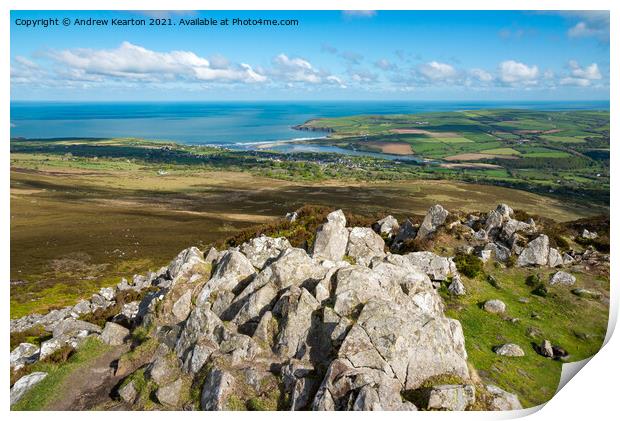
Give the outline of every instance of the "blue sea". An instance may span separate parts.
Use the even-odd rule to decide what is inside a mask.
[[[29,102],[13,101],[11,105],[11,137],[38,138],[86,137],[94,138],[133,137],[157,140],[170,140],[182,143],[219,145],[234,148],[254,148],[266,143],[325,136],[325,133],[293,130],[293,126],[314,118],[343,116],[361,114],[402,114],[496,108],[564,111],[569,110],[609,110],[609,101],[565,102],[502,102],[394,101],[335,101],[279,102],[127,102],[112,103]],[[283,151],[290,151],[294,148],[283,142],[277,147]],[[315,147],[295,144],[296,151]],[[332,150],[325,152],[340,152]]]

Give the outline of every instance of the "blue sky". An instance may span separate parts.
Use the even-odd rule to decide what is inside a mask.
[[[12,11],[11,16],[11,99],[16,100],[132,100],[325,100],[329,99],[460,100],[609,100],[609,15],[605,12],[442,11],[370,11],[348,12],[333,11],[171,12],[64,12],[60,11],[30,12]],[[213,18],[298,19],[297,26],[179,26],[179,19]],[[73,24],[76,18],[146,19],[150,17],[169,18],[178,25],[170,27],[78,27]],[[24,27],[24,19],[67,18],[73,22],[70,26]]]

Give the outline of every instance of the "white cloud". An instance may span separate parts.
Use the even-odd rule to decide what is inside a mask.
[[[568,36],[573,38],[592,37],[597,37],[602,41],[609,42],[610,18],[609,11],[576,11],[574,12],[563,12],[562,15],[573,19],[577,19],[578,22],[568,30]]]
[[[124,41],[119,47],[112,49],[76,49],[50,52],[49,56],[64,68],[65,73],[82,77],[95,76],[101,76],[140,81],[158,81],[181,80],[202,82],[206,81],[232,83],[258,83],[267,81],[266,76],[258,73],[249,64],[230,65],[224,66],[224,61],[221,57],[216,60],[216,66],[212,65],[208,59],[201,57],[190,51],[182,51],[158,52]]]
[[[530,66],[526,64],[512,60],[508,60],[500,63],[499,68],[499,78],[504,83],[512,85],[517,85],[521,84],[526,85],[532,85],[537,83],[539,72],[538,66],[534,65]]]
[[[571,60],[568,65],[570,70],[570,74],[560,80],[560,84],[565,85],[571,85],[585,87],[590,86],[593,81],[603,79],[597,63],[593,63],[586,67],[581,67],[577,61]]]
[[[492,74],[487,71],[483,69],[478,68],[474,68],[469,71],[469,74],[474,78],[480,82],[486,83],[491,82],[494,78]]]
[[[297,57],[292,58],[283,53],[281,53],[272,60],[274,66],[272,70],[273,79],[291,83],[299,83],[312,85],[325,84],[335,84],[340,86],[344,86],[344,82],[340,78],[329,73],[315,68],[308,60]]]
[[[452,79],[456,77],[457,73],[456,69],[452,66],[448,64],[435,61],[431,61],[419,67],[419,72],[422,76],[428,80],[433,81],[443,81]]]

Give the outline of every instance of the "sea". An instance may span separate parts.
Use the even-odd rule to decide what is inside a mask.
[[[333,152],[351,154],[370,154],[326,145],[309,144],[298,141],[324,137],[327,133],[294,130],[292,127],[313,118],[346,116],[364,114],[409,114],[497,108],[556,111],[581,110],[609,110],[609,101],[533,101],[529,102],[517,101],[335,101],[209,102],[40,102],[12,101],[10,106],[11,138],[95,138],[134,137],[155,140],[166,140],[195,145],[214,145],[235,149],[269,149],[284,152]]]

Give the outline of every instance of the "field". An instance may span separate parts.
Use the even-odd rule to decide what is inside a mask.
[[[564,221],[603,212],[605,208],[589,207],[527,192],[499,187],[438,180],[367,181],[338,179],[311,181],[267,178],[252,171],[226,171],[192,164],[156,163],[130,158],[82,157],[59,154],[21,153],[11,154],[11,318],[73,303],[80,297],[88,296],[102,286],[116,283],[120,277],[148,270],[155,270],[167,263],[182,249],[191,245],[204,247],[241,229],[277,218],[306,204],[316,204],[343,208],[361,214],[391,213],[400,218],[414,214],[422,214],[435,202],[452,209],[486,211],[498,202],[506,202],[517,208],[535,213],[542,206],[550,217]],[[102,149],[101,156],[112,152]],[[61,141],[67,148],[72,142]],[[104,145],[119,144],[105,141]]]
[[[609,178],[609,111],[597,111],[548,112],[516,110],[483,110],[471,111],[406,115],[372,115],[310,120],[299,127],[307,129],[327,129],[332,134],[321,142],[362,150],[368,145],[383,143],[407,145],[415,155],[433,162],[478,162],[497,165],[506,169],[507,176],[496,176],[482,170],[486,167],[465,166],[448,168],[461,170],[461,176],[475,178],[479,182],[498,184],[508,183],[512,186],[539,192],[579,192],[594,201],[601,199],[608,202]]]

